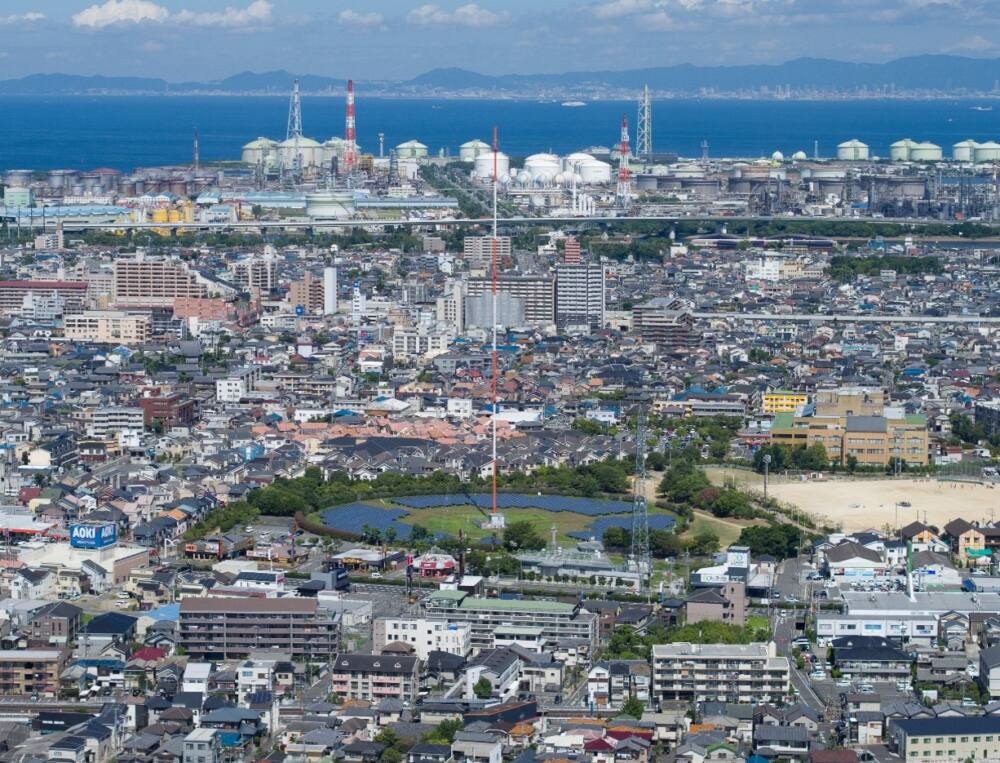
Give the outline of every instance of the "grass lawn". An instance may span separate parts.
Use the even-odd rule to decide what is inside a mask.
[[[725,548],[729,545],[736,543],[743,528],[752,525],[764,524],[763,520],[746,520],[715,517],[705,512],[694,511],[694,518],[685,533],[685,537],[693,537],[703,529],[708,529],[716,533],[720,539],[720,548]]]
[[[442,533],[457,537],[459,530],[463,531],[466,538],[476,540],[491,535],[492,531],[483,530],[478,525],[487,519],[489,510],[470,506],[451,506],[415,509],[407,516],[401,517],[399,521],[412,525],[420,525],[435,533]],[[583,531],[595,517],[568,512],[552,512],[539,509],[518,508],[502,510],[508,524],[520,521],[528,521],[547,542],[551,539],[551,528],[555,524],[558,542],[563,545],[572,545],[579,541],[567,536],[568,532]]]
[[[747,626],[757,629],[766,629],[770,627],[770,624],[767,617],[763,615],[752,615],[747,618]]]

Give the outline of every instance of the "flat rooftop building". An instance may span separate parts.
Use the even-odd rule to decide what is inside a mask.
[[[596,645],[598,616],[584,610],[577,604],[548,601],[480,598],[458,590],[439,590],[431,593],[424,602],[427,617],[456,624],[469,623],[472,628],[472,647],[474,651],[493,648],[496,628],[504,626],[540,627],[545,640],[554,643],[564,639],[580,639],[589,642],[592,648]]]
[[[244,658],[254,651],[271,650],[286,652],[297,658],[327,660],[339,647],[339,619],[319,612],[316,599],[305,598],[244,598],[202,597],[183,599],[180,606],[179,643],[191,658],[204,660]]]
[[[742,645],[710,644],[681,643],[654,645],[652,649],[652,693],[658,700],[715,701],[742,703],[765,703],[782,701],[789,691],[790,669],[788,658],[777,656],[775,643],[754,643]]]

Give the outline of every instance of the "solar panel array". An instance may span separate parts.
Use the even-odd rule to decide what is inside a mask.
[[[409,514],[404,510],[400,509],[382,508],[361,502],[355,502],[334,507],[323,512],[322,516],[324,524],[334,529],[361,535],[365,525],[378,530],[384,535],[385,531],[391,527],[396,529],[396,537],[400,539],[409,539],[412,530],[411,526],[397,520]]]
[[[513,494],[498,494],[497,503],[499,509],[534,508],[552,512],[569,512],[592,516],[629,513],[632,509],[632,502],[564,496]],[[472,494],[423,495],[394,498],[393,502],[412,509],[419,509],[446,506],[457,506],[472,505],[482,508],[490,508],[492,504],[492,494]]]
[[[580,540],[601,539],[608,528],[615,527],[631,530],[631,517],[619,517],[602,517],[591,522],[585,530],[566,533],[568,536]],[[672,530],[676,524],[674,517],[663,514],[652,514],[647,518],[650,530]]]

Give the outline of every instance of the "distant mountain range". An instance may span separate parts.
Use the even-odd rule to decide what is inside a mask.
[[[616,91],[633,91],[647,84],[657,93],[696,94],[707,91],[744,94],[766,88],[771,92],[786,88],[800,94],[810,91],[845,94],[890,88],[899,93],[993,93],[1000,89],[1000,58],[985,59],[946,55],[920,55],[878,64],[854,63],[814,58],[802,58],[776,65],[697,66],[689,64],[619,71],[588,71],[547,74],[486,75],[458,68],[435,69],[407,81],[363,83],[370,94],[483,96],[490,93],[513,96],[562,93],[598,96]],[[281,70],[261,73],[243,72],[217,81],[172,83],[158,78],[37,74],[18,79],[0,80],[0,95],[58,95],[103,93],[140,94],[216,93],[221,94],[286,94],[297,77],[304,93],[342,92],[346,82],[342,79],[313,75],[297,75]]]

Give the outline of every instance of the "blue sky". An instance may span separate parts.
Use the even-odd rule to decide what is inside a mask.
[[[287,69],[296,72],[365,79],[404,79],[436,67],[458,66],[490,74],[633,68],[681,63],[712,64],[774,63],[805,55],[856,61],[880,61],[917,53],[953,53],[974,56],[1000,56],[1000,0],[515,0],[149,0],[0,0],[0,79],[40,72],[158,76],[173,81],[219,78],[243,70]]]

